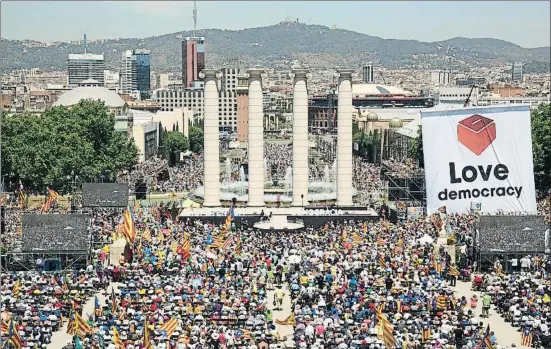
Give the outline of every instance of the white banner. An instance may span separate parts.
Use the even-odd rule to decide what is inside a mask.
[[[421,112],[428,213],[435,212],[444,205],[447,213],[468,213],[473,204],[479,204],[483,213],[508,212],[517,212],[536,213],[536,205],[532,149],[530,113],[529,106],[501,106],[497,107],[478,107],[449,110]]]

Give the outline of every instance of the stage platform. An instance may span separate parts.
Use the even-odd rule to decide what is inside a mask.
[[[287,220],[287,216],[281,215],[272,215],[271,219],[261,221],[254,224],[254,228],[262,230],[298,230],[304,228],[304,224],[300,221],[296,222],[290,222]]]
[[[372,209],[363,207],[359,208],[335,209],[337,208],[308,208],[294,207],[272,208],[236,207],[234,210],[236,224],[244,224],[263,230],[296,230],[308,227],[319,227],[325,225],[326,221],[340,222],[353,220],[362,222],[376,220],[379,218],[377,213]],[[221,224],[224,222],[228,212],[228,208],[191,208],[182,210],[179,216],[183,218],[195,219],[216,224]],[[267,219],[270,214],[272,218]]]

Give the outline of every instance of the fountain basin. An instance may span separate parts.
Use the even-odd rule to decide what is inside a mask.
[[[336,189],[334,183],[318,182],[309,182],[308,198],[308,202],[312,203],[317,202],[334,201],[337,197]],[[234,197],[239,202],[244,202],[248,201],[248,182],[235,182],[233,183],[224,183],[221,185],[220,198],[221,201],[231,201]],[[269,190],[269,192],[264,194],[264,201],[267,203],[274,203],[278,201],[278,196],[281,203],[288,203],[292,202],[292,190],[274,188]],[[199,186],[191,193],[200,198],[204,198],[204,186]],[[356,190],[353,188],[353,195],[356,195]]]

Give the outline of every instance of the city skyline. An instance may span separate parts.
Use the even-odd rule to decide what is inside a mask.
[[[217,29],[236,30],[273,25],[285,20],[298,20],[303,23],[331,26],[387,39],[406,39],[427,42],[439,41],[457,37],[502,39],[526,48],[550,46],[550,2],[326,2],[214,2],[198,1],[198,34],[204,29]],[[2,2],[1,38],[16,40],[59,41],[81,40],[83,33],[87,33],[89,40],[127,38],[144,38],[193,29],[193,1],[171,2],[160,1],[128,2]],[[459,26],[453,18],[463,20]]]

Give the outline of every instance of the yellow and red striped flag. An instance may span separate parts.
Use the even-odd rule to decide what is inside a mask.
[[[76,335],[81,339],[85,339],[86,335],[91,333],[91,328],[89,324],[85,321],[79,313],[75,313],[74,324],[75,331]]]
[[[151,233],[149,229],[150,228],[146,226],[146,227],[142,234],[142,238],[147,241],[151,241],[152,238]]]
[[[233,237],[231,236],[227,238],[223,244],[221,248],[222,249],[228,249],[230,247],[233,240]]]
[[[165,331],[167,337],[171,337],[175,330],[178,328],[179,324],[178,319],[176,318],[171,318],[171,319],[162,325],[159,329],[159,331]]]
[[[13,319],[11,319],[9,324],[7,336],[6,341],[10,343],[17,349],[21,349],[23,345],[23,342],[17,330],[17,326],[15,324]],[[2,348],[4,348],[4,345],[2,345]]]
[[[396,344],[396,342],[395,338],[393,334],[393,326],[383,313],[381,313],[379,318],[380,324],[380,330],[382,335],[382,339],[384,344],[386,348],[390,349],[395,348]]]
[[[3,320],[2,321],[0,327],[0,333],[3,334],[8,334],[9,330],[9,323]]]
[[[293,313],[291,313],[286,319],[282,320],[277,320],[276,318],[276,324],[286,326],[296,326],[296,320]]]
[[[222,233],[214,238],[214,240],[209,246],[209,247],[216,248],[220,248],[224,245],[225,241],[226,241],[224,236],[223,235]]]
[[[135,229],[133,221],[130,210],[131,209],[127,207],[123,215],[123,226],[122,233],[126,240],[129,244],[133,244],[135,239]]]
[[[113,343],[121,349],[125,349],[125,347],[124,343],[121,338],[115,326],[112,327],[113,335]]]
[[[21,290],[20,282],[19,278],[14,285],[12,289],[12,292],[15,297],[18,298]]]
[[[143,337],[143,341],[144,349],[153,349],[153,346],[151,342],[151,330],[149,326],[149,321],[147,317],[147,315],[144,322]]]
[[[460,273],[456,267],[452,265],[449,268],[448,274],[452,276],[457,277],[461,274]]]
[[[40,213],[44,213],[48,211],[51,207],[58,199],[58,193],[48,188],[47,191],[48,191],[48,195],[45,201],[40,210]]]
[[[354,232],[351,235],[352,239],[354,244],[358,244],[362,242],[363,239],[358,233]]]
[[[240,255],[242,250],[242,243],[240,234],[239,233],[236,237],[236,243],[234,248],[234,252],[236,255]]]
[[[378,261],[379,267],[384,268],[386,268],[386,264],[384,256],[382,253],[379,253],[378,257]]]

